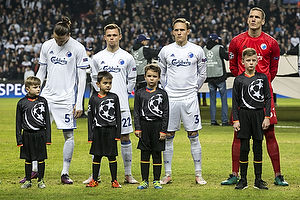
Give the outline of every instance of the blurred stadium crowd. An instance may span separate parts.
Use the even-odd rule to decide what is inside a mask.
[[[103,38],[103,27],[109,23],[117,23],[121,28],[123,37],[120,46],[129,51],[138,35],[144,34],[150,37],[150,47],[156,50],[174,41],[171,34],[173,20],[182,16],[191,22],[191,33],[188,40],[203,47],[210,33],[217,33],[222,39],[222,45],[227,47],[234,36],[247,30],[247,16],[250,9],[254,6],[262,7],[266,13],[266,21],[263,30],[277,39],[282,53],[299,43],[300,25],[300,9],[295,5],[278,5],[277,1],[267,0],[257,2],[252,0],[140,0],[44,0],[0,0],[0,80],[23,80],[25,72],[36,73],[38,68],[39,53],[42,43],[51,38],[53,25],[60,20],[62,15],[68,16],[72,22],[72,31],[71,36],[88,48],[92,48],[95,53],[106,47]]]

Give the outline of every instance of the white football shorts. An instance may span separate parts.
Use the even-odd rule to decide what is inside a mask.
[[[188,98],[184,99],[176,100],[173,99],[169,99],[169,115],[168,132],[172,132],[180,130],[182,120],[184,127],[186,131],[197,131],[201,129],[202,129],[200,112],[198,99],[196,95],[193,97]]]
[[[72,104],[62,104],[52,103],[48,102],[48,104],[50,112],[50,119],[52,124],[53,120],[55,121],[58,130],[59,129],[75,129],[77,128],[76,124],[76,120],[74,117],[73,113],[73,109],[74,105]]]
[[[121,111],[121,134],[129,134],[133,132],[133,127],[132,123],[133,124],[130,111]]]

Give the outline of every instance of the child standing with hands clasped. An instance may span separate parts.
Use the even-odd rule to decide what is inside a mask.
[[[147,83],[147,86],[138,90],[135,94],[134,107],[134,114],[135,134],[139,139],[138,146],[137,148],[141,150],[141,167],[142,181],[141,185],[136,188],[139,189],[146,189],[149,187],[149,183],[148,178],[149,178],[150,156],[152,153],[153,165],[153,173],[154,179],[153,184],[155,189],[161,189],[160,179],[162,163],[162,152],[165,148],[165,141],[168,123],[169,113],[169,105],[167,93],[161,89],[157,86],[160,79],[161,70],[156,64],[150,64],[145,67],[145,79]]]
[[[49,113],[48,104],[45,98],[39,96],[41,89],[41,83],[40,79],[34,76],[28,76],[25,81],[25,88],[27,92],[26,96],[19,100],[17,104],[16,117],[16,136],[17,146],[21,147],[20,152],[20,158],[25,160],[25,174],[26,180],[20,188],[28,188],[32,186],[31,179],[32,161],[38,161],[38,188],[45,188],[44,180],[45,164],[44,160],[47,159],[47,153],[46,144],[51,144],[51,126]]]
[[[257,54],[254,48],[246,48],[242,53],[242,63],[245,67],[245,72],[235,78],[233,88],[232,102],[233,124],[234,131],[237,131],[237,138],[241,140],[240,153],[240,170],[241,178],[234,189],[244,189],[248,187],[247,180],[248,158],[250,147],[250,140],[252,135],[253,143],[254,165],[255,179],[254,188],[259,189],[268,189],[266,182],[261,179],[262,169],[262,143],[264,132],[270,125],[271,106],[271,98],[268,79],[266,75],[255,71],[255,68],[258,62]]]
[[[121,188],[121,186],[117,180],[117,163],[116,156],[118,155],[117,144],[117,140],[120,140],[121,132],[121,116],[119,99],[117,95],[113,93],[109,92],[112,86],[112,82],[113,76],[107,71],[103,71],[98,73],[96,85],[100,88],[99,92],[92,95],[89,101],[88,110],[88,141],[91,143],[90,154],[94,155],[92,167],[93,175],[93,179],[85,187],[97,187],[98,183],[97,181],[102,157],[105,156],[109,159],[109,166],[111,174],[112,179],[111,183],[113,188]]]

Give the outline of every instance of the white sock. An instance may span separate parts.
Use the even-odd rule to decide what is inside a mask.
[[[73,154],[74,148],[74,143],[75,145],[74,138],[74,131],[72,130],[64,130],[63,133],[65,140],[63,151],[63,168],[61,174],[61,175],[65,174],[69,174],[69,170]]]
[[[130,175],[131,174],[132,158],[132,145],[130,139],[129,142],[122,142],[121,140],[121,152],[124,165],[125,176],[126,175]]]
[[[36,161],[32,161],[32,171],[38,172],[38,162]]]
[[[189,136],[190,141],[191,145],[191,152],[194,162],[195,168],[195,172],[197,175],[200,171],[201,174],[201,169],[202,155],[202,151],[200,142],[198,137],[198,133],[197,136]]]
[[[166,138],[165,143],[165,150],[163,152],[164,165],[165,171],[165,175],[171,176],[171,170],[172,172],[171,167],[172,163],[173,149],[173,140],[174,136]]]

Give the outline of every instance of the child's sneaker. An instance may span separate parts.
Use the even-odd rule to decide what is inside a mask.
[[[236,189],[244,190],[244,189],[248,188],[247,181],[244,179],[240,179],[236,185],[235,188]]]
[[[288,186],[289,185],[284,179],[282,175],[280,175],[276,177],[274,183],[275,185],[282,186]]]
[[[88,187],[97,187],[98,186],[98,182],[93,180],[93,179],[85,186]]]
[[[160,181],[153,181],[154,188],[157,189],[162,189],[162,185],[161,187]]]
[[[131,173],[130,175],[126,175],[124,180],[124,184],[125,183],[135,184],[139,182],[137,181],[136,181],[132,175]]]
[[[24,189],[31,187],[32,185],[31,181],[25,181],[23,185],[22,184],[21,188]]]
[[[68,174],[63,174],[61,177],[61,179],[62,183],[67,184],[73,184],[73,180],[71,180]]]
[[[170,175],[166,175],[160,180],[160,184],[164,185],[165,184],[172,183],[172,179]]]
[[[41,188],[42,189],[46,187],[44,183],[44,180],[42,178],[38,183],[38,188]]]
[[[142,184],[141,182],[140,186],[137,187],[137,189],[147,189],[149,187],[149,183],[146,181],[142,181]]]
[[[112,182],[112,187],[115,188],[121,188],[121,185],[117,182],[119,181],[115,180]]]
[[[264,189],[268,190],[267,183],[261,179],[257,179],[259,180],[255,180],[255,183],[253,187],[257,189]]]

